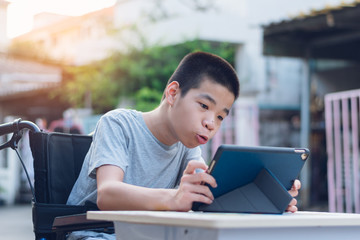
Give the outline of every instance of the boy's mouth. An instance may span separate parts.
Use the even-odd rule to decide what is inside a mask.
[[[204,144],[207,143],[208,139],[208,137],[201,135],[197,135],[197,139],[200,144]]]

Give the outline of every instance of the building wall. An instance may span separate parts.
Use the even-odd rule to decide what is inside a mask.
[[[111,7],[81,16],[75,17],[70,17],[59,16],[56,14],[44,14],[38,16],[37,27],[30,32],[12,39],[13,43],[30,42],[34,42],[52,58],[68,64],[82,65],[96,60],[100,60],[108,56],[111,51],[116,45],[116,40],[108,33],[112,30],[113,16],[113,8]],[[63,20],[58,20],[62,17]]]
[[[313,77],[313,85],[312,87],[315,94],[320,97],[323,98],[326,94],[334,92],[343,91],[360,88],[360,83],[359,79],[360,73],[359,65],[354,63],[349,63],[345,65],[341,64],[339,65],[341,66],[324,69],[318,68]]]
[[[7,7],[9,3],[7,1],[1,0],[0,1],[0,52],[4,52],[7,47],[8,43],[7,32]]]

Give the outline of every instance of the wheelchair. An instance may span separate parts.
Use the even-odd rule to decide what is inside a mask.
[[[33,155],[34,181],[34,186],[29,177],[28,172],[17,151],[28,180],[32,193],[32,215],[33,229],[35,236],[35,240],[56,240],[65,239],[68,233],[79,230],[92,230],[113,233],[113,222],[88,220],[86,218],[86,212],[90,210],[98,210],[96,204],[89,203],[82,206],[66,205],[66,201],[79,174],[86,154],[92,141],[92,136],[75,134],[59,133],[49,133],[41,131],[37,125],[29,121],[25,121],[18,119],[12,122],[0,125],[0,136],[9,134],[13,134],[10,140],[0,145],[0,150],[7,148],[11,148],[16,151],[24,129],[29,129],[30,147]]]

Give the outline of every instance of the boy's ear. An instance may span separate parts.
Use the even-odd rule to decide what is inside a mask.
[[[166,92],[165,90],[166,101],[172,106],[174,103],[177,95],[179,95],[180,91],[180,87],[178,82],[176,81],[172,81],[166,88]]]

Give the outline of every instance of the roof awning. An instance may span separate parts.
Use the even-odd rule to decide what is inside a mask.
[[[0,102],[6,100],[12,99],[26,94],[27,95],[30,93],[37,94],[39,90],[48,90],[53,89],[60,86],[62,78],[62,71],[60,67],[39,63],[33,61],[17,59],[17,58],[7,56],[6,54],[0,54]]]
[[[299,16],[293,19],[271,24],[264,26],[263,41],[264,46],[263,51],[264,55],[296,57],[302,58],[307,57],[319,59],[334,59],[351,60],[360,61],[360,2],[356,0],[353,4],[346,3],[336,7],[331,7],[319,10],[314,10],[306,15]]]

